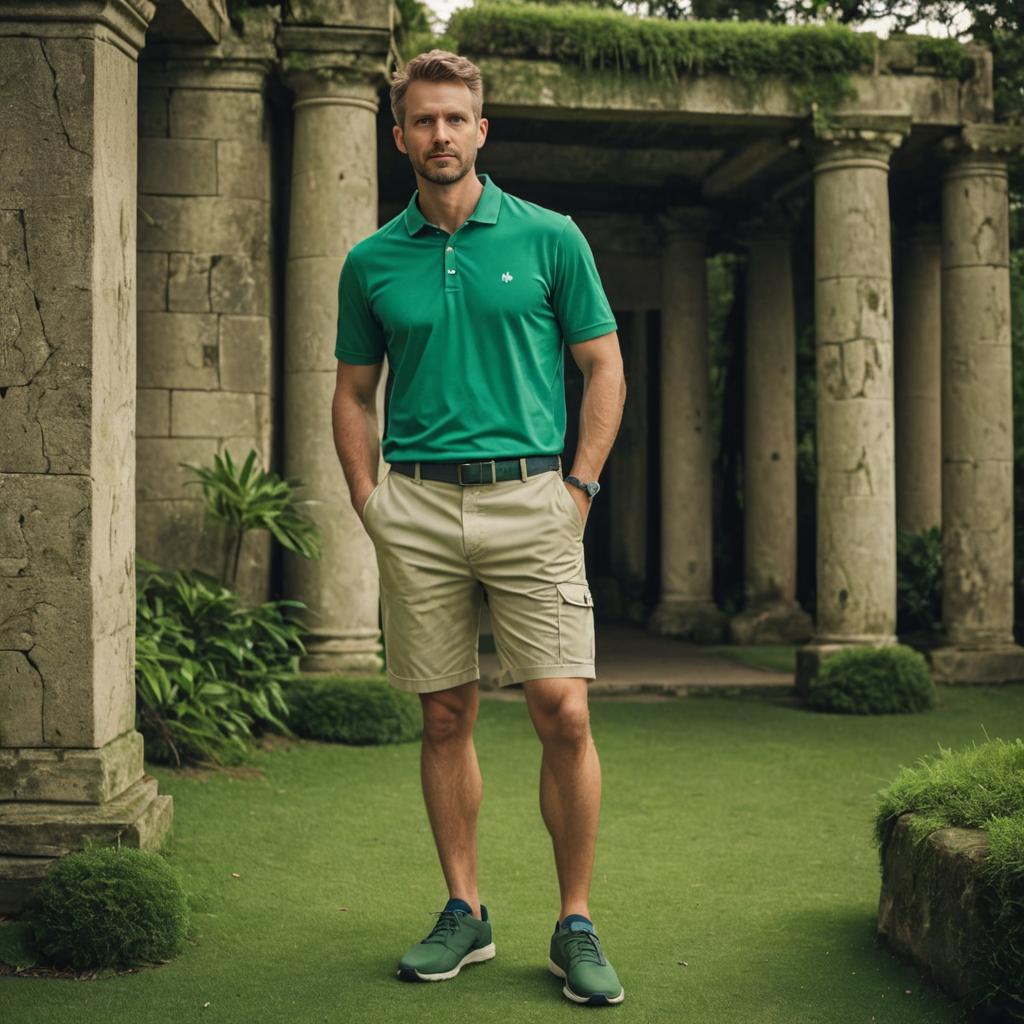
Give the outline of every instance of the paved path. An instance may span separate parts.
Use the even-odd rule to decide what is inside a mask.
[[[757,692],[788,694],[795,683],[792,674],[769,671],[751,667],[720,654],[709,652],[706,647],[672,638],[653,635],[636,625],[597,622],[597,649],[596,668],[598,677],[589,685],[590,692],[595,696],[647,695],[672,697],[699,694]],[[500,669],[496,654],[482,651],[480,655],[481,689],[483,695],[521,699],[521,687],[506,688],[500,691],[493,689]]]

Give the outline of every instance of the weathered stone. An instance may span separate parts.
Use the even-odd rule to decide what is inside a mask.
[[[168,309],[168,281],[169,271],[167,253],[138,253],[138,312],[162,312]]]
[[[210,298],[213,311],[223,313],[270,316],[270,269],[267,260],[255,260],[249,256],[231,255],[214,256],[210,273]]]
[[[729,622],[724,613],[710,600],[703,601],[667,600],[663,598],[648,621],[647,630],[658,635],[669,635],[703,644],[717,644],[724,641]]]
[[[247,139],[243,140],[220,140],[216,143],[217,189],[220,195],[259,200],[270,202],[270,155],[269,146],[259,140]]]
[[[790,644],[807,642],[813,635],[813,620],[795,601],[766,601],[750,605],[729,620],[729,642],[736,644]]]
[[[958,1000],[972,993],[981,980],[977,955],[984,946],[983,933],[991,924],[984,905],[984,885],[978,869],[988,857],[989,840],[983,829],[945,828],[932,832],[919,848],[910,837],[911,812],[898,817],[884,857],[877,923],[878,935],[893,952],[911,961],[945,992]]]
[[[214,141],[176,138],[142,138],[139,152],[139,189],[141,193],[157,195],[217,195],[218,175],[217,145]]]
[[[171,394],[171,432],[174,437],[223,437],[254,434],[256,426],[254,396],[250,394],[235,393],[226,391],[199,391],[177,390]]]
[[[1019,645],[995,641],[975,649],[952,645],[935,649],[929,653],[934,681],[950,684],[975,684],[988,685],[1024,682],[1024,651]]]
[[[271,386],[271,345],[269,320],[265,317],[221,316],[220,321],[220,385],[227,391],[269,393]]]
[[[194,480],[195,476],[177,464],[185,462],[195,465],[211,466],[216,444],[210,437],[196,438],[139,438],[137,442],[138,456],[137,497],[140,502],[158,499],[179,498],[200,492],[197,484],[184,489],[186,481]]]
[[[212,315],[177,313],[142,313],[139,317],[139,342],[137,378],[139,387],[213,389],[218,388],[217,347],[217,317]]]
[[[267,203],[256,200],[217,196],[184,197],[180,196],[139,196],[139,251],[236,253],[249,255],[256,259],[263,257],[269,247],[269,209]]]
[[[136,437],[165,437],[170,435],[170,389],[140,388],[137,393]]]
[[[170,94],[170,89],[159,87],[143,87],[139,91],[139,107],[138,111],[139,125],[139,135],[143,138],[153,138],[166,137],[169,133],[169,118],[168,109]]]
[[[187,254],[171,253],[169,259],[169,278],[168,295],[169,309],[174,312],[210,312],[210,279],[211,257]]]
[[[2,746],[0,750],[0,800],[51,801],[77,803],[104,803],[120,794],[142,776],[144,770],[142,734],[133,728],[100,748],[62,749]]]
[[[263,97],[257,92],[208,89],[180,88],[173,90],[170,98],[169,113],[170,136],[177,139],[248,140],[263,137],[265,129]]]

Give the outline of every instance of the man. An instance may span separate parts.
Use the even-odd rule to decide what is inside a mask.
[[[620,422],[625,389],[616,325],[585,238],[571,218],[512,196],[474,166],[486,136],[480,70],[466,58],[438,49],[415,57],[391,82],[395,146],[409,157],[418,187],[404,211],[351,248],[340,274],[336,356],[339,360],[332,414],[335,441],[354,507],[377,550],[388,680],[397,688],[419,694],[423,715],[421,770],[424,799],[450,897],[430,934],[400,958],[397,974],[408,981],[455,978],[463,965],[494,957],[491,920],[476,891],[476,826],[483,787],[471,732],[479,709],[479,602],[488,603],[504,685],[522,682],[532,722],[542,743],[541,810],[553,844],[562,904],[549,947],[549,969],[564,980],[562,993],[573,1002],[601,1005],[622,1002],[624,990],[598,939],[587,909],[600,801],[600,766],[588,723],[587,680],[595,678],[593,610],[581,543],[589,507]],[[562,342],[568,345],[585,378],[578,445],[570,476],[562,477],[565,412]],[[382,447],[389,471],[378,484],[376,393],[385,352],[391,371]]]

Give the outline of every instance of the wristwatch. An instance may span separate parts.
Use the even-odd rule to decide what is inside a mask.
[[[583,482],[573,475],[564,476],[564,481],[569,483],[583,490],[587,493],[589,499],[592,500],[600,490],[600,485],[597,481],[589,482]]]

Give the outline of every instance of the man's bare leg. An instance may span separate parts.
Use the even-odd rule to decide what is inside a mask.
[[[482,780],[472,734],[479,706],[478,680],[447,689],[420,695],[423,715],[423,735],[421,743],[421,775],[424,798],[449,896],[463,899],[471,906],[475,917],[481,918],[476,873],[476,828],[482,796]]]
[[[590,730],[587,684],[584,678],[554,678],[525,681],[524,690],[531,718],[543,746],[540,780],[540,801],[542,816],[552,838],[561,898],[560,922],[567,914],[581,914],[589,918],[588,900],[592,874],[601,796],[601,778],[600,763]]]

